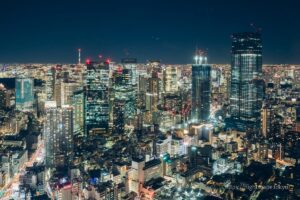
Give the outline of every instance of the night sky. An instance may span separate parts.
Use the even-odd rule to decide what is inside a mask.
[[[263,55],[264,63],[300,63],[300,1],[296,0],[214,0],[133,0],[107,1],[97,0],[42,0],[38,1],[30,0],[0,0],[0,63],[33,62],[77,63],[77,49],[82,48],[83,59],[88,57],[96,59],[99,54],[117,61],[124,57],[135,57],[140,62],[144,62],[148,59],[160,59],[164,63],[192,63],[193,55],[196,47],[207,50],[210,63],[229,63],[231,43],[230,35],[235,32],[254,31],[250,24],[254,23],[258,27],[262,28],[263,40]]]

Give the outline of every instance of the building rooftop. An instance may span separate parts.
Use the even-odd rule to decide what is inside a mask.
[[[145,167],[143,168],[144,170],[148,169],[157,165],[160,165],[161,164],[161,160],[159,159],[155,159],[151,160],[145,163]]]

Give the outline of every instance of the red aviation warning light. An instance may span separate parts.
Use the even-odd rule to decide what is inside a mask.
[[[86,63],[87,65],[91,64],[91,60],[88,58],[87,60],[86,58]]]
[[[104,61],[108,64],[110,64],[111,60],[108,58]]]

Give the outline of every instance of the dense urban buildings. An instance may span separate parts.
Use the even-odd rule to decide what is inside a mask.
[[[219,199],[233,200],[238,199],[300,199],[300,193],[300,70],[300,65],[263,65],[262,43],[261,32],[236,33],[232,35],[231,64],[208,64],[206,53],[197,49],[194,64],[166,64],[159,60],[149,60],[144,63],[135,58],[127,57],[119,61],[99,56],[98,60],[87,59],[85,63],[81,63],[81,48],[77,64],[13,64],[3,65],[0,75],[0,199],[7,200],[51,199],[58,200],[128,200]]]

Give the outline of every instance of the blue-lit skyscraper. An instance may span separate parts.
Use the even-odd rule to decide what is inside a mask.
[[[34,83],[32,78],[16,78],[16,109],[22,111],[30,111],[33,109],[34,97],[34,93],[33,89],[34,87]]]
[[[227,125],[231,128],[238,129],[236,130],[244,131],[248,128],[258,128],[260,121],[260,110],[262,106],[263,90],[263,81],[261,81],[262,67],[262,46],[261,37],[260,33],[253,33],[241,33],[233,34],[232,39],[232,47],[231,70],[230,105],[230,118],[227,122]]]
[[[208,120],[210,115],[211,90],[211,66],[205,63],[207,59],[204,55],[200,55],[195,56],[196,64],[192,65],[192,119],[195,121],[199,122]]]

